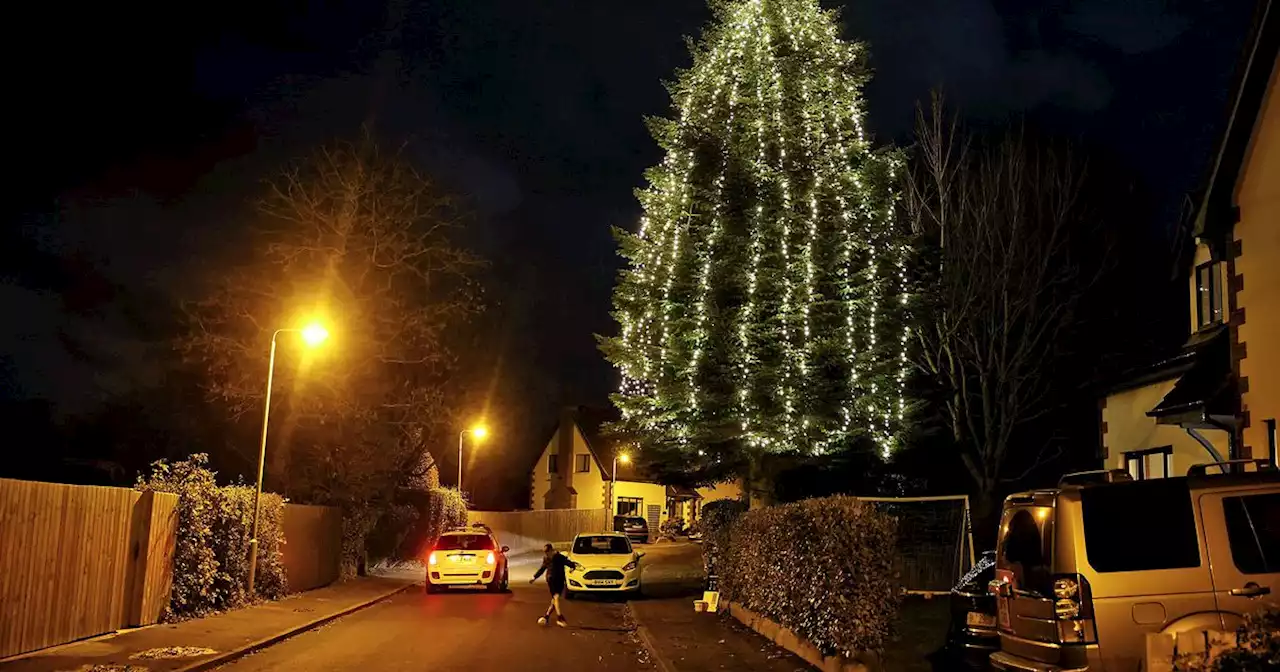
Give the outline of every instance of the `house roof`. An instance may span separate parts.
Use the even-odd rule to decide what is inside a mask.
[[[612,471],[615,457],[627,451],[623,443],[609,436],[605,429],[606,424],[620,420],[620,413],[613,407],[576,406],[571,409],[574,421],[585,440],[603,476],[607,479],[613,479]],[[617,481],[654,482],[633,462],[628,464],[618,462]]]
[[[1280,18],[1277,0],[1260,0],[1242,58],[1230,104],[1228,122],[1215,157],[1203,196],[1196,210],[1195,233],[1197,237],[1216,240],[1234,225],[1237,217],[1232,200],[1266,95],[1272,72],[1280,55]]]
[[[1198,353],[1204,346],[1226,330],[1225,326],[1220,326],[1194,333],[1176,353],[1134,368],[1127,369],[1117,375],[1106,378],[1100,386],[1104,395],[1116,394],[1155,383],[1176,379],[1188,372],[1196,363]]]
[[[1227,329],[1218,329],[1192,351],[1191,364],[1181,376],[1173,388],[1147,415],[1167,424],[1182,424],[1189,414],[1201,417],[1234,415],[1231,362]]]

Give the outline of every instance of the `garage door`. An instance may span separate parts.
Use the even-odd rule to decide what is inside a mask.
[[[651,504],[647,506],[647,518],[649,529],[649,541],[656,539],[658,535],[662,507],[659,505],[653,505]]]

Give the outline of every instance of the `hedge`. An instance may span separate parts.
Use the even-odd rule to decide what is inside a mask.
[[[747,504],[740,500],[725,499],[710,502],[702,507],[698,525],[703,538],[702,549],[705,570],[708,575],[716,575],[719,570],[719,563],[727,551],[730,541],[730,533],[732,526],[747,510]]]
[[[897,521],[852,497],[838,496],[808,500],[748,511],[731,526],[729,545],[718,560],[719,588],[726,598],[778,623],[816,646],[825,655],[857,656],[861,652],[882,652],[893,634],[901,596],[894,565]]]
[[[219,486],[216,482],[216,474],[207,467],[207,454],[197,454],[184,461],[170,463],[163,460],[154,463],[150,474],[139,478],[136,488],[179,495],[177,531],[171,597],[163,619],[171,621],[242,606],[251,601],[247,591],[248,559],[253,513],[254,489],[245,485]],[[258,567],[256,578],[256,591],[259,596],[274,599],[287,594],[287,587],[281,555],[283,500],[279,495],[263,492],[260,503]]]

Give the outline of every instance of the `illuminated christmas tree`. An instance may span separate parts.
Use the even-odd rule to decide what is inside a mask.
[[[621,373],[622,385],[614,400],[624,418],[615,428],[638,442],[646,455],[682,472],[724,476],[715,466],[741,464],[742,458],[770,453],[823,454],[869,444],[886,457],[895,445],[906,407],[906,238],[895,222],[894,172],[902,165],[898,153],[873,149],[863,130],[862,86],[868,77],[863,46],[841,40],[838,19],[814,0],[740,0],[714,4],[715,19],[693,50],[693,66],[671,83],[674,117],[651,122],[652,133],[667,155],[645,174],[649,185],[638,194],[644,211],[637,233],[617,231],[626,265],[615,288],[614,307],[621,334],[602,340],[602,350]]]

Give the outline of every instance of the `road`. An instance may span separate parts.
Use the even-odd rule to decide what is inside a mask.
[[[655,669],[634,633],[625,601],[587,597],[564,602],[570,628],[542,627],[535,622],[547,607],[549,596],[545,583],[528,584],[536,565],[512,566],[510,594],[463,591],[428,596],[418,588],[219,668],[225,672],[259,672],[293,670],[316,672],[355,670],[362,672],[390,672],[402,670],[460,671],[477,672],[516,670],[542,671],[589,670],[636,672]],[[645,591],[667,597],[694,589],[701,572],[698,546],[681,544],[645,546]]]

